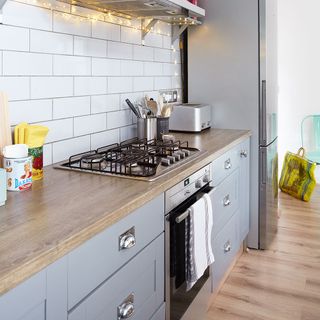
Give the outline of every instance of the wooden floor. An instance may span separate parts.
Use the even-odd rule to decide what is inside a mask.
[[[246,319],[259,320],[320,320],[320,186],[315,192],[310,203],[304,203],[280,192],[280,214],[278,234],[270,250],[262,251],[251,250],[241,256],[209,310],[205,320],[242,320]]]

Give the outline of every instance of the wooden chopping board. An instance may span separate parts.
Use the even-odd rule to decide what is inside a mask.
[[[0,167],[2,167],[2,156],[3,156],[2,152],[2,148],[7,145],[11,145],[12,143],[12,136],[11,132],[9,116],[8,107],[8,100],[7,96],[4,92],[0,92],[0,162]]]

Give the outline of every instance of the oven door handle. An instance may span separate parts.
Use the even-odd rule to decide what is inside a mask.
[[[185,220],[189,215],[190,213],[190,209],[187,209],[186,211],[177,217],[176,218],[175,220],[178,224]]]
[[[177,218],[176,216],[175,222],[179,224],[180,223],[186,219],[189,215],[191,211],[190,208],[188,209],[180,215]],[[209,192],[206,193],[210,196],[212,195],[216,188],[214,187],[212,187]],[[204,194],[203,192],[202,195]]]

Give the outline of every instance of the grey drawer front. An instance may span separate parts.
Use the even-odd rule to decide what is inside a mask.
[[[125,300],[129,296],[133,294],[134,298],[133,302],[134,308],[134,314],[128,319],[133,320],[149,320],[155,312],[164,302],[164,235],[162,234],[127,264],[103,284],[69,314],[68,320],[118,320],[118,308]]]
[[[214,261],[212,271],[213,281],[213,289],[216,289],[219,285],[225,273],[232,262],[238,251],[240,247],[238,237],[238,211],[229,221],[227,224],[221,231],[216,238],[213,239],[213,250],[215,258],[215,263]],[[229,243],[230,245],[230,252],[229,249]]]
[[[213,186],[216,186],[236,169],[239,167],[239,158],[238,149],[239,148],[235,147],[218,158],[212,162],[212,166]]]
[[[36,307],[27,314],[20,319],[18,320],[46,320],[45,309],[45,302],[42,302],[41,304]],[[32,294],[31,292],[30,294]],[[7,319],[9,320],[9,318]]]
[[[164,230],[164,199],[162,194],[120,221],[88,241],[78,248],[70,253],[68,259],[68,311],[110,276],[146,246]],[[119,250],[119,237],[133,226],[135,229],[135,234],[136,244],[131,249]]]
[[[212,201],[213,211],[213,236],[215,237],[220,232],[227,222],[239,207],[239,168],[230,175],[219,185],[211,191],[210,196]]]
[[[44,305],[46,297],[46,275],[45,271],[41,271],[32,277],[21,284],[0,297],[0,319],[13,320],[22,320],[26,319],[31,320],[45,319],[44,311],[45,311]],[[43,315],[43,318],[40,317]]]
[[[165,304],[163,304],[157,311],[153,316],[151,319],[152,320],[165,320]]]

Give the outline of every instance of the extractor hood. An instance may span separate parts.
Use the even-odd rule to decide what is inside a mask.
[[[172,18],[199,17],[203,17],[205,14],[205,10],[193,4],[186,0],[60,0],[60,1],[106,13],[109,13],[127,18],[136,18],[140,19],[155,18],[159,20],[172,20]]]
[[[128,19],[141,19],[144,26],[142,29],[142,40],[155,24],[159,20],[167,22],[173,25],[179,25],[179,28],[174,30],[172,39],[173,43],[189,25],[201,24],[200,18],[205,16],[205,10],[197,6],[186,0],[57,0],[74,6],[78,6]],[[7,0],[0,0],[0,23],[2,23],[2,9],[6,1]],[[143,23],[147,20],[147,24]]]

